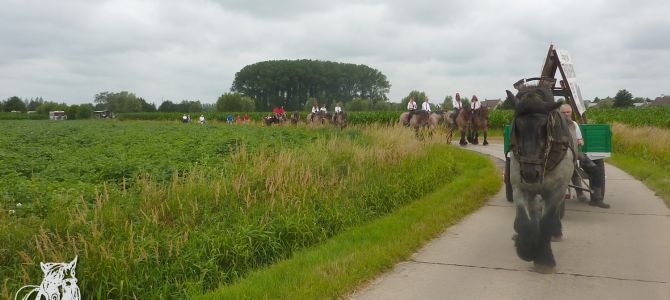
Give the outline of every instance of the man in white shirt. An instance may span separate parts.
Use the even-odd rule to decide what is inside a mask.
[[[201,115],[199,118],[199,122],[200,124],[204,124],[205,123],[205,119],[204,115]]]
[[[327,110],[325,104],[320,108],[320,112],[323,114],[326,114],[327,112]]]
[[[580,151],[576,151],[580,167],[586,172],[589,177],[589,183],[592,190],[591,198],[589,204],[589,205],[604,208],[610,208],[610,205],[605,203],[602,197],[602,184],[604,181],[604,175],[600,171],[593,161]],[[572,107],[568,104],[563,104],[560,108],[560,112],[564,114],[570,123],[569,128],[574,138],[579,146],[585,145],[578,123],[572,120]],[[573,185],[582,186],[578,176],[573,175]],[[581,190],[577,189],[577,197],[581,200],[587,199],[586,198]]]
[[[422,110],[425,112],[430,113],[431,111],[430,103],[429,102],[429,98],[427,97],[425,97],[425,99],[423,103],[422,104]]]
[[[337,102],[335,107],[334,109],[334,113],[331,119],[332,119],[332,122],[335,122],[337,115],[341,113],[342,112],[341,103],[339,102]]]

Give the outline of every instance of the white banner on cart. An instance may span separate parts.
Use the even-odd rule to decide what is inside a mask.
[[[556,48],[556,50],[560,64],[562,69],[565,74],[569,87],[575,101],[576,107],[581,116],[586,110],[580,88],[577,82],[576,74],[574,70],[574,65],[571,57],[569,53],[565,50]]]

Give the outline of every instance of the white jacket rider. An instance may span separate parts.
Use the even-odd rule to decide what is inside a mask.
[[[408,101],[407,109],[410,111],[415,110],[417,109],[417,105],[414,99],[415,98],[411,98],[409,102]]]
[[[424,102],[422,104],[422,110],[426,112],[431,112],[431,110],[429,101],[428,97],[426,97]]]
[[[471,105],[471,109],[475,110],[479,110],[477,109],[481,108],[481,104],[478,100],[478,99],[474,94],[472,100]]]
[[[456,109],[460,110],[462,108],[462,104],[459,93],[456,93],[455,97],[452,99],[452,103],[453,109],[457,110]]]

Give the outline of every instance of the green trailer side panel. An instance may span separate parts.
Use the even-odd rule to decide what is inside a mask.
[[[584,146],[582,146],[581,151],[585,153],[593,152],[608,153],[612,152],[611,138],[612,138],[611,128],[609,124],[581,124],[580,127],[581,132],[584,139]]]
[[[585,153],[612,153],[611,137],[612,139],[611,126],[608,124],[581,124],[580,129],[585,142],[585,146],[582,146],[581,151]],[[504,136],[504,153],[508,152],[510,148],[510,135],[511,125],[505,123],[503,132]]]
[[[504,127],[504,152],[505,154],[509,152],[510,144],[510,135],[511,125],[509,124],[505,124]]]

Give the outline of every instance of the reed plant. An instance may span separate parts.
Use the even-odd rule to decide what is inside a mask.
[[[151,173],[143,173],[132,179],[133,185],[126,185],[124,181],[99,185],[92,200],[74,192],[56,192],[44,204],[44,214],[18,217],[0,210],[0,296],[9,297],[22,285],[39,283],[43,277],[38,262],[68,261],[78,254],[77,276],[83,297],[101,299],[124,298],[183,298],[188,295],[199,294],[238,280],[251,271],[290,257],[296,251],[325,241],[346,229],[379,218],[452,181],[467,165],[457,164],[455,151],[437,141],[418,141],[405,128],[390,126],[369,126],[324,134],[319,138],[306,135],[312,142],[300,147],[283,147],[279,144],[253,144],[254,150],[247,149],[249,144],[241,141],[229,145],[228,156],[224,159],[175,171],[169,179],[156,180]]]
[[[630,173],[637,178],[641,180],[661,196],[665,200],[666,204],[670,205],[670,129],[647,126],[637,127],[619,123],[613,123],[612,126],[613,135],[612,139],[613,147],[613,154],[610,161]]]

